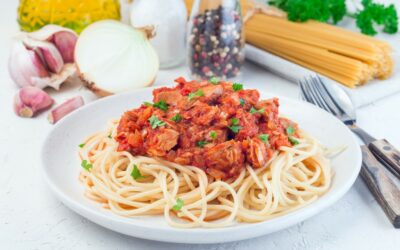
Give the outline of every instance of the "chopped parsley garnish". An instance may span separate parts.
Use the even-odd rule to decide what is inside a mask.
[[[150,124],[153,130],[154,129],[158,127],[164,126],[166,123],[163,121],[159,120],[156,116],[152,115],[149,119]]]
[[[153,104],[153,106],[159,108],[160,110],[167,111],[168,109],[168,104],[163,100],[161,100]]]
[[[197,91],[189,93],[188,98],[190,100],[191,100],[196,97],[199,97],[204,96],[204,91],[203,93],[202,89],[198,89]]]
[[[110,139],[112,139],[112,134],[110,133],[107,137]]]
[[[180,198],[179,197],[176,201],[176,204],[171,208],[175,211],[180,211],[182,208],[184,204],[184,201]]]
[[[141,174],[141,173],[137,166],[138,165],[133,165],[133,168],[131,174],[130,174],[133,178],[135,180],[140,179],[145,177]]]
[[[171,120],[177,123],[178,122],[182,120],[182,117],[179,113],[177,114],[173,117],[172,116]]]
[[[269,135],[267,134],[261,134],[258,136],[261,141],[265,143],[267,143],[269,139]]]
[[[295,131],[294,127],[290,125],[290,126],[287,127],[286,130],[287,135],[292,135],[296,132]]]
[[[209,134],[212,139],[216,139],[217,138],[217,134],[216,131],[210,131],[210,133]]]
[[[215,77],[211,77],[209,80],[210,83],[214,85],[215,85],[219,84],[219,80]]]
[[[240,105],[243,106],[245,105],[245,100],[242,98],[240,98]]]
[[[202,141],[197,141],[196,145],[201,148],[203,148],[207,143],[207,141],[201,140]]]
[[[80,146],[78,147],[83,148],[85,145],[85,143],[83,143],[78,145]]]
[[[81,164],[81,165],[85,170],[89,171],[93,166],[90,162],[89,164],[87,160],[83,160]]]
[[[232,87],[234,91],[244,90],[243,89],[243,85],[239,83],[233,83]]]
[[[233,118],[232,117],[231,122],[232,125],[228,127],[230,128],[232,132],[236,133],[240,132],[238,131],[243,127],[237,124],[239,124],[239,119],[235,118]]]
[[[153,103],[155,104],[148,102],[147,102],[142,103],[146,106],[152,106],[164,111],[167,111],[168,109],[168,105],[164,100],[160,100],[160,101]]]
[[[288,138],[289,142],[290,142],[294,145],[300,144],[299,143],[299,141],[290,136]]]
[[[250,109],[250,113],[253,114],[260,113],[258,114],[263,114],[265,110],[265,108],[262,108],[258,110],[253,107]]]

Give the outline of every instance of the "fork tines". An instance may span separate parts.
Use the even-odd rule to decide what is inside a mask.
[[[336,116],[340,116],[344,113],[341,109],[337,104],[334,99],[329,92],[325,84],[328,84],[318,75],[306,77],[299,81],[300,91],[301,89],[301,95],[304,100],[313,104],[329,112]]]

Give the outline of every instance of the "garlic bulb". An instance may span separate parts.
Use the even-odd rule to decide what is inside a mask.
[[[76,70],[74,63],[74,50],[77,39],[77,35],[71,30],[54,25],[48,25],[38,31],[30,33],[22,33],[17,36],[12,48],[8,64],[9,72],[11,77],[16,84],[21,87],[28,86],[35,86],[41,88],[49,86],[58,89],[61,84],[69,77],[75,74]]]
[[[149,40],[151,33],[148,29],[136,29],[117,21],[109,20],[104,20],[89,25],[80,35],[77,42],[75,50],[75,60],[81,77],[87,84],[88,88],[98,95],[103,96],[130,90],[136,88],[148,86],[152,84],[155,79],[159,67],[159,63],[157,55]]]

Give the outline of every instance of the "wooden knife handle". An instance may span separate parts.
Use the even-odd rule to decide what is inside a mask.
[[[385,171],[385,167],[376,159],[369,149],[365,146],[361,146],[363,157],[363,163],[361,171],[361,175],[370,190],[374,196],[378,203],[384,211],[391,222],[395,228],[400,228],[400,190],[388,175],[392,173]]]
[[[396,177],[400,179],[400,152],[392,145],[387,141],[387,140],[383,139],[382,140],[378,140],[371,142],[368,146],[371,151]]]

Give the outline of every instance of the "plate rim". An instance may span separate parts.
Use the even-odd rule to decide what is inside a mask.
[[[71,210],[96,224],[116,232],[135,237],[151,240],[175,243],[194,243],[199,244],[220,243],[236,241],[253,238],[272,233],[297,224],[310,218],[318,214],[324,209],[333,205],[347,193],[354,183],[361,169],[362,159],[362,155],[360,147],[356,147],[356,161],[357,165],[348,179],[345,186],[341,186],[336,192],[336,195],[331,197],[325,195],[312,203],[314,209],[306,209],[308,205],[304,207],[289,213],[266,221],[255,223],[246,223],[239,226],[234,226],[219,228],[175,228],[171,227],[167,228],[155,228],[144,223],[140,225],[129,220],[129,218],[120,216],[111,217],[101,212],[101,207],[95,210],[85,205],[80,203],[66,195],[51,179],[45,162],[46,154],[45,146],[49,143],[54,132],[66,122],[67,120],[76,115],[82,110],[122,96],[130,96],[142,91],[152,91],[153,89],[172,85],[162,85],[142,88],[119,94],[108,96],[91,102],[69,114],[53,126],[51,130],[46,136],[42,143],[40,155],[42,176],[52,192],[57,198]],[[351,136],[349,143],[359,145],[355,135],[339,120],[334,116],[326,111],[306,102],[292,98],[269,92],[256,89],[266,96],[276,97],[285,102],[294,103],[300,103],[320,112],[322,111],[332,117],[339,125],[344,127]],[[250,231],[257,231],[258,232],[246,233],[241,233],[239,237],[232,239],[225,238],[220,240],[216,240],[211,237],[207,238],[208,234],[223,232],[229,234],[238,231]],[[143,233],[127,233],[115,228],[120,223],[125,227],[134,227],[140,229]],[[277,220],[281,220],[280,225],[273,229],[263,233],[262,229],[265,223],[272,223]],[[173,237],[167,235],[172,232],[181,234],[181,240],[177,240]],[[153,230],[152,234],[143,234],[149,230]],[[106,224],[108,221],[115,225]],[[293,217],[302,217],[300,218],[291,218]]]

